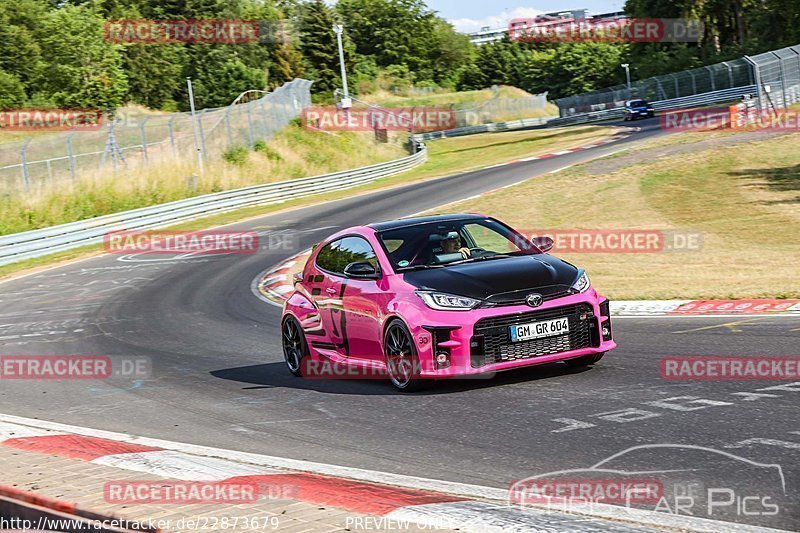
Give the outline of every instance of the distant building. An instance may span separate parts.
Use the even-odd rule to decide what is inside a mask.
[[[555,25],[562,24],[574,21],[589,20],[614,19],[626,18],[624,12],[614,12],[590,16],[587,9],[576,9],[545,13],[532,18],[520,19],[514,19],[510,21],[508,27],[498,28],[484,27],[476,32],[468,33],[471,42],[477,45],[481,45],[501,40],[509,34],[509,30],[515,31],[524,31],[533,24],[540,25]]]

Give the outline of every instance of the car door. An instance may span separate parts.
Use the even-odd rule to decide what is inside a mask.
[[[340,323],[344,338],[344,347],[347,356],[362,359],[383,360],[381,345],[382,330],[380,325],[381,303],[381,296],[384,292],[376,279],[361,279],[344,277],[337,288],[341,312]],[[370,262],[379,273],[381,269],[374,250],[365,238],[357,236],[343,238],[339,251],[342,255],[342,264],[346,265],[355,262]]]
[[[320,312],[324,335],[324,340],[317,340],[317,346],[325,349],[334,350],[345,355],[349,352],[343,332],[344,328],[342,309],[342,291],[345,285],[343,257],[340,248],[344,239],[337,239],[323,246],[316,257],[315,265],[319,273],[314,278],[315,283],[311,293],[315,304]]]

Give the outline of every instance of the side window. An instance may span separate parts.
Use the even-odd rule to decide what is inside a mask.
[[[342,243],[342,239],[339,239],[324,246],[320,251],[316,259],[317,266],[326,271],[342,273],[337,269],[337,256],[339,253],[339,248]]]
[[[345,238],[334,241],[321,249],[316,260],[317,265],[324,270],[338,274],[343,274],[345,267],[352,262],[365,261],[369,261],[377,270],[379,268],[374,251],[368,242],[364,239],[360,237],[345,237]]]
[[[503,253],[518,251],[518,248],[505,237],[493,230],[480,224],[470,223],[464,225],[462,231],[469,235],[477,247],[481,248],[488,251]]]

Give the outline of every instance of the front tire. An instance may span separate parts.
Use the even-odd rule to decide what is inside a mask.
[[[294,317],[289,317],[284,320],[282,328],[282,342],[285,362],[290,373],[298,377],[302,377],[304,360],[308,355],[308,348],[306,342],[305,336],[299,323]]]
[[[401,320],[393,320],[387,328],[384,337],[384,352],[386,360],[387,373],[392,384],[396,389],[402,392],[409,392],[420,390],[425,384],[423,380],[419,378],[419,361],[411,333]]]
[[[596,354],[592,354],[585,356],[572,359],[568,359],[564,361],[567,365],[573,367],[577,367],[590,366],[598,362],[602,359],[606,352]]]

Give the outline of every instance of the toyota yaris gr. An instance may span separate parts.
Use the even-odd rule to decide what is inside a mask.
[[[593,365],[614,347],[608,300],[596,293],[583,269],[545,253],[554,246],[550,238],[534,239],[538,246],[519,232],[491,217],[474,213],[410,218],[350,228],[337,233],[315,247],[302,272],[295,275],[295,287],[285,304],[281,324],[284,358],[291,374],[309,376],[322,365],[336,365],[366,376],[383,375],[399,390],[411,391],[432,380],[488,373],[559,361],[572,365]]]

